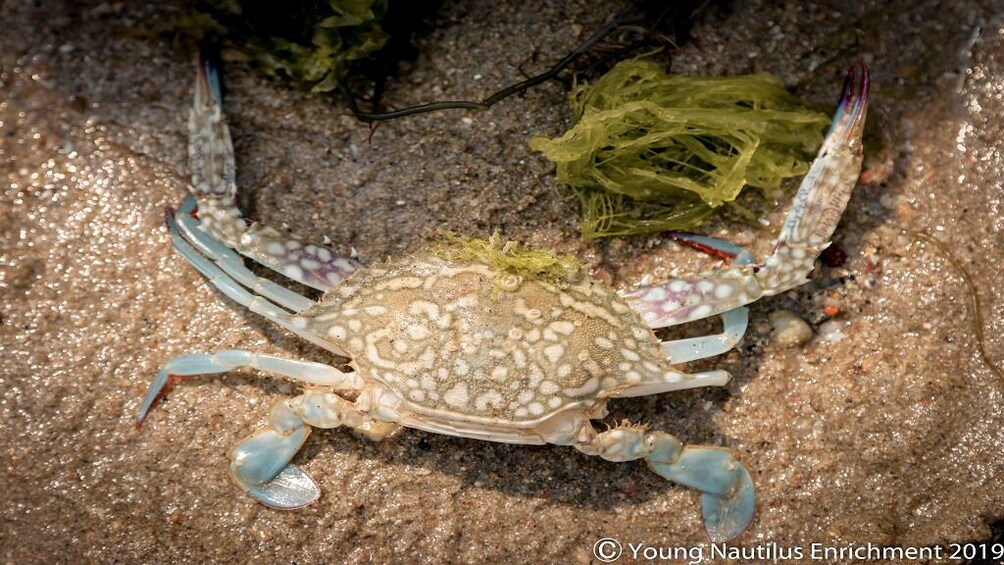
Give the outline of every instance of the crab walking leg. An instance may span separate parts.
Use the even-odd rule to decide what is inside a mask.
[[[236,204],[236,192],[234,154],[230,134],[223,115],[219,73],[207,58],[200,61],[195,87],[194,101],[189,120],[189,156],[192,168],[192,187],[198,202],[199,228],[243,255],[305,285],[325,291],[337,285],[362,266],[356,259],[339,256],[326,247],[307,243],[295,236],[257,223],[247,224]]]
[[[712,541],[716,543],[726,542],[739,536],[750,524],[755,512],[755,495],[753,483],[748,471],[735,457],[733,451],[709,446],[684,446],[678,438],[662,431],[648,431],[647,426],[625,423],[613,429],[597,434],[574,446],[582,452],[616,462],[644,459],[652,470],[666,479],[702,492],[702,513],[704,524]]]
[[[691,374],[681,373],[667,375],[663,380],[652,381],[648,382],[643,381],[612,394],[611,397],[620,398],[646,396],[688,389],[708,387],[724,387],[731,379],[731,374],[724,370],[713,370]]]
[[[230,473],[235,482],[251,496],[267,506],[286,509],[303,506],[315,500],[320,494],[319,488],[307,474],[289,462],[303,445],[312,427],[335,428],[342,426],[366,430],[373,421],[352,402],[333,393],[311,391],[292,399],[284,399],[276,403],[269,417],[268,425],[242,441],[230,451]]]
[[[722,354],[730,350],[741,340],[747,328],[749,317],[747,307],[739,307],[722,313],[723,332],[719,334],[663,342],[662,347],[667,356],[670,363],[682,363],[706,358]]]
[[[306,330],[306,320],[279,307],[258,295],[253,294],[239,284],[212,261],[203,256],[181,236],[174,218],[168,214],[167,221],[174,246],[185,259],[202,274],[208,278],[210,283],[224,294],[249,310],[265,317],[271,321],[310,342],[336,354],[345,355],[345,353],[326,340]]]
[[[272,355],[255,353],[242,350],[225,350],[212,354],[190,354],[173,358],[160,370],[150,385],[139,410],[136,420],[137,428],[141,425],[156,401],[166,390],[172,380],[204,375],[224,373],[241,368],[249,368],[279,375],[308,384],[332,387],[336,390],[362,390],[363,383],[356,373],[344,373],[333,367],[319,363],[287,359]]]
[[[259,294],[283,307],[296,312],[300,312],[313,305],[313,301],[271,281],[257,276],[248,269],[236,253],[208,234],[198,229],[190,213],[194,209],[195,201],[190,194],[183,202],[176,214],[169,214],[174,222],[169,221],[169,230],[174,241],[181,237],[213,262],[235,281],[248,288],[255,294]]]
[[[655,380],[647,381],[643,380],[612,393],[611,397],[620,398],[646,396],[687,389],[707,387],[721,387],[727,385],[731,378],[730,372],[722,370],[708,371],[690,374],[677,371],[670,371]]]
[[[853,67],[848,74],[842,96],[829,133],[820,151],[800,185],[773,252],[762,265],[734,265],[692,277],[677,279],[659,285],[643,286],[623,296],[640,315],[653,328],[670,326],[706,317],[742,306],[763,297],[778,294],[804,283],[818,255],[828,244],[860,173],[862,160],[862,136],[867,108],[869,85],[868,69],[861,63],[859,81]]]

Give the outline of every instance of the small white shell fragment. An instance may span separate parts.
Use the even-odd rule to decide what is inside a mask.
[[[850,322],[843,320],[830,320],[819,325],[819,340],[827,342],[835,342],[840,341],[847,337],[847,335],[844,331],[850,324]]]
[[[771,338],[771,343],[778,347],[787,348],[798,347],[805,344],[813,338],[814,334],[810,326],[795,312],[783,308],[770,313],[769,320],[774,329]]]

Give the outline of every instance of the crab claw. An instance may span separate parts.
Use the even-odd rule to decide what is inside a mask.
[[[670,237],[724,259],[733,259],[730,265],[697,275],[673,279],[657,285],[645,285],[622,295],[651,328],[665,327],[711,316],[748,304],[762,297],[776,295],[805,283],[817,257],[828,245],[860,174],[862,162],[862,136],[867,112],[870,80],[867,66],[863,63],[850,69],[828,134],[817,156],[801,183],[771,254],[760,264],[756,264],[739,247],[709,237],[670,233]]]
[[[276,476],[266,483],[256,485],[234,479],[252,498],[270,507],[280,509],[296,509],[307,505],[316,500],[320,495],[320,489],[312,478],[296,465],[288,464]]]
[[[304,471],[289,462],[301,448],[312,430],[298,414],[291,410],[286,402],[280,401],[270,414],[269,426],[246,438],[231,450],[228,456],[231,460],[230,475],[239,486],[255,499],[268,506],[283,509],[293,509],[307,505],[319,497],[320,489]]]
[[[702,491],[702,517],[710,539],[715,543],[727,542],[741,535],[751,523],[755,513],[756,501],[753,483],[748,472],[729,450],[712,447],[687,446],[673,463],[664,463],[648,459],[649,467],[659,475],[674,482]]]

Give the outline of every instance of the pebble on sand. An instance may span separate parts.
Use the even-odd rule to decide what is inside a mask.
[[[810,326],[799,315],[792,311],[784,309],[773,311],[769,316],[769,320],[774,329],[770,341],[775,345],[784,348],[789,348],[801,346],[813,338],[814,334]]]

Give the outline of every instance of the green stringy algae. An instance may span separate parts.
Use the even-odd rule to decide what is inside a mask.
[[[582,265],[572,256],[559,256],[548,250],[530,248],[511,241],[503,241],[497,231],[487,239],[458,234],[444,230],[440,232],[439,239],[428,244],[428,250],[441,258],[453,261],[464,260],[480,261],[503,273],[495,282],[496,290],[515,290],[523,280],[540,280],[552,283],[572,282],[578,279],[582,271]]]
[[[653,61],[633,60],[620,63],[594,84],[576,86],[570,96],[576,124],[560,138],[533,137],[528,144],[555,163],[559,182],[575,188],[581,203],[581,230],[585,239],[690,228],[703,222],[723,204],[732,203],[745,186],[776,190],[784,179],[804,174],[823,140],[829,117],[809,109],[796,97],[786,91],[779,80],[766,74],[716,78],[669,76]]]

